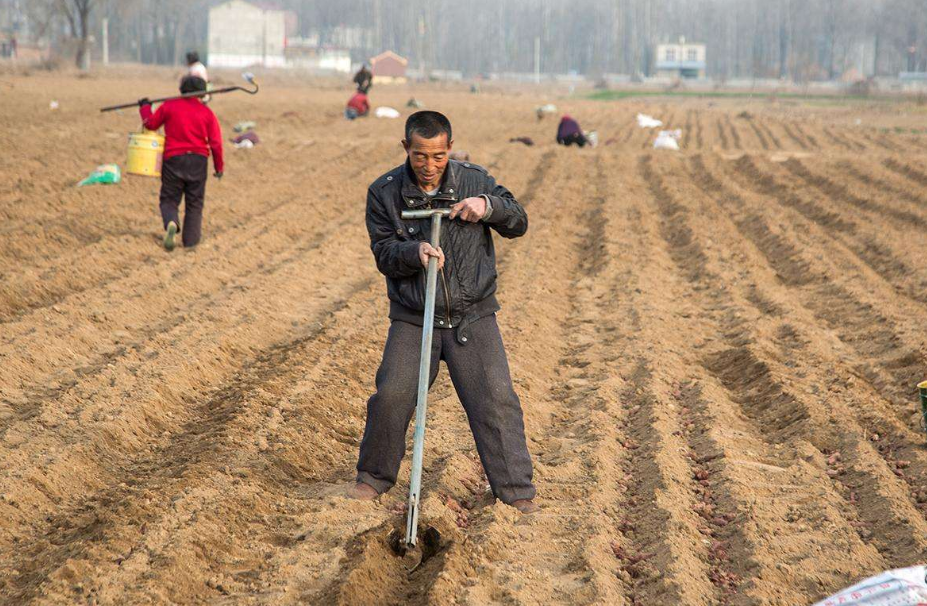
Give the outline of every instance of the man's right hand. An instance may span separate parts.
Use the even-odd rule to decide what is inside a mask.
[[[146,105],[151,105],[151,101],[146,97],[138,100],[138,104],[140,107]]]
[[[429,260],[432,257],[437,258],[437,268],[438,270],[442,269],[445,261],[445,257],[443,252],[440,247],[436,249],[427,242],[422,242],[419,247],[419,256],[423,267],[427,268]]]

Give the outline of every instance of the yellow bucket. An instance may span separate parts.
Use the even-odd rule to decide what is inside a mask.
[[[130,133],[129,138],[128,155],[126,172],[138,175],[159,177],[161,173],[164,147],[164,137],[154,131],[146,131],[136,133]]]

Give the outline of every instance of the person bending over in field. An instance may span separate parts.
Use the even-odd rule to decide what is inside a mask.
[[[370,107],[368,98],[365,92],[357,91],[348,101],[345,111],[345,117],[349,120],[353,120],[359,117],[368,115]]]
[[[576,120],[565,114],[562,118],[559,124],[557,134],[557,143],[565,146],[569,146],[573,144],[583,147],[588,143],[588,141]]]

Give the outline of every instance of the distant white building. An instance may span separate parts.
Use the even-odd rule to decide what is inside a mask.
[[[208,28],[208,66],[213,67],[246,67],[256,65],[267,67],[284,67],[286,63],[285,51],[286,47],[287,12],[240,0],[229,0],[210,9]]]
[[[371,28],[356,27],[340,25],[332,28],[328,33],[327,40],[329,46],[350,49],[366,49],[373,46],[374,34]]]
[[[319,53],[319,69],[346,73],[350,73],[352,66],[350,52],[348,49],[338,48],[322,48]]]
[[[307,69],[314,71],[351,73],[352,64],[349,49],[333,47],[319,46],[317,36],[305,38],[289,38],[286,53],[286,62],[288,67]]]
[[[686,79],[704,79],[706,74],[706,45],[698,43],[687,43],[684,37],[681,37],[678,43],[672,44],[661,44],[656,46],[656,75],[660,77]]]

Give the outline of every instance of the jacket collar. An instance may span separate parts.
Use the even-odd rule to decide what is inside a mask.
[[[415,208],[423,205],[430,201],[451,201],[456,202],[458,198],[459,168],[454,160],[449,160],[436,195],[430,198],[424,194],[417,184],[417,180],[407,159],[403,167],[401,193],[406,204],[410,208]]]

